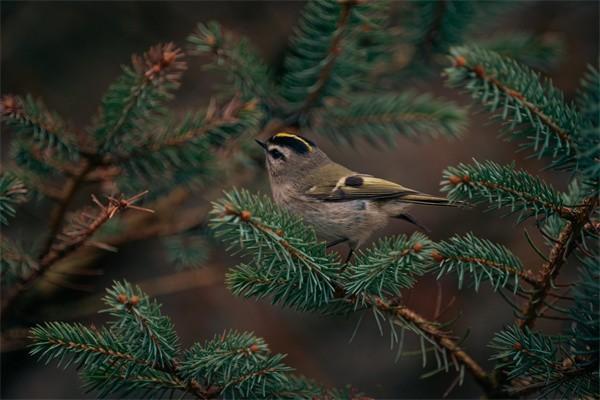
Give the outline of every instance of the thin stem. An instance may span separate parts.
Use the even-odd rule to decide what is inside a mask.
[[[598,198],[589,198],[584,202],[584,206],[575,210],[574,218],[565,224],[552,248],[547,261],[542,266],[539,278],[539,285],[530,296],[522,311],[522,317],[518,322],[519,326],[532,328],[539,314],[539,311],[553,286],[553,283],[557,277],[561,268],[570,252],[576,245],[580,237],[580,232],[584,227],[598,202]]]
[[[40,254],[40,259],[49,251],[60,229],[66,213],[70,204],[74,198],[76,193],[85,180],[86,176],[93,170],[94,166],[90,160],[84,159],[83,164],[80,170],[76,175],[69,178],[68,179],[60,201],[50,217],[49,232],[48,230],[47,238]]]

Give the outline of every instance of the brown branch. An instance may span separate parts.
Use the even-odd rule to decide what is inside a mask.
[[[382,311],[408,322],[412,323],[440,346],[446,350],[455,358],[458,363],[462,364],[484,390],[488,394],[495,393],[496,387],[493,378],[485,372],[485,370],[452,339],[449,335],[438,328],[435,323],[424,318],[408,307],[401,305],[396,306],[378,297],[372,298],[367,298],[364,299],[371,305]]]
[[[18,282],[3,294],[1,304],[1,310],[3,314],[6,311],[17,297],[28,287],[39,278],[45,275],[48,270],[56,263],[82,246],[106,222],[119,212],[125,209],[130,208],[146,211],[152,211],[134,205],[134,203],[143,197],[147,192],[143,192],[128,199],[117,199],[109,197],[107,205],[102,205],[93,195],[93,200],[99,208],[98,214],[93,216],[83,211],[73,222],[72,226],[68,226],[60,237],[62,241],[58,242],[51,246],[46,253],[41,256],[38,265],[30,270],[27,275],[23,276]]]
[[[93,169],[93,165],[89,160],[84,159],[79,171],[75,176],[68,178],[59,203],[52,213],[50,218],[49,229],[45,243],[42,248],[40,258],[49,251],[61,227],[66,212],[77,191],[83,183],[87,175]]]
[[[589,218],[598,202],[598,198],[590,198],[585,201],[583,206],[576,209],[573,218],[565,224],[552,248],[547,261],[542,266],[540,274],[538,279],[539,285],[530,296],[523,308],[521,317],[518,322],[519,326],[532,328],[536,320],[539,316],[539,311],[549,293],[558,274],[568,255],[577,244],[582,230],[588,222]]]

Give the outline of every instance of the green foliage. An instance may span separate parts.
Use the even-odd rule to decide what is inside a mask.
[[[452,0],[443,2],[433,0],[429,1],[421,1],[411,4],[411,9],[408,17],[412,20],[410,24],[409,40],[421,54],[421,57],[429,57],[434,54],[439,53],[445,53],[449,47],[462,42],[463,38],[468,31],[480,5],[476,2],[466,1],[456,1]]]
[[[334,256],[325,252],[325,243],[317,241],[314,231],[302,224],[302,219],[278,208],[264,196],[255,196],[244,190],[240,191],[235,190],[225,194],[224,199],[214,204],[211,214],[211,226],[215,231],[217,236],[229,244],[228,250],[236,249],[252,259],[251,265],[242,264],[231,271],[227,277],[227,284],[235,294],[260,297],[273,296],[273,301],[292,307],[302,309],[310,309],[326,304],[332,299],[334,291],[333,280],[340,267]]]
[[[196,268],[201,266],[208,258],[210,250],[205,237],[195,232],[189,232],[167,237],[162,240],[166,250],[168,263],[173,266],[178,270],[189,268]]]
[[[144,365],[145,360],[137,360],[128,353],[128,347],[117,338],[110,329],[97,329],[88,328],[78,323],[72,324],[57,322],[47,322],[31,329],[32,344],[30,354],[47,363],[53,360],[57,360],[59,366],[66,368],[72,364],[85,368],[110,364],[117,369],[123,366],[136,369],[136,364]]]
[[[519,274],[522,270],[522,262],[504,246],[477,237],[471,233],[461,236],[454,236],[447,240],[434,244],[435,252],[432,257],[437,263],[433,271],[439,270],[438,279],[443,275],[453,273],[457,274],[459,290],[463,288],[466,275],[471,277],[475,291],[478,291],[482,282],[489,281],[495,291],[512,283],[515,291],[519,288]]]
[[[188,37],[188,41],[192,46],[195,54],[201,55],[210,54],[214,59],[208,66],[216,70],[224,71],[227,75],[229,81],[233,84],[231,89],[242,94],[243,98],[248,99],[257,98],[263,100],[268,100],[273,96],[274,90],[269,70],[268,68],[256,53],[249,42],[244,38],[237,40],[228,33],[224,31],[218,22],[212,21],[206,24],[199,22],[195,33]]]
[[[579,151],[577,158],[578,165],[585,177],[595,189],[597,192],[600,179],[600,76],[599,69],[589,66],[588,71],[582,80],[580,90],[578,96],[578,105],[583,116],[587,121],[581,131],[577,139]]]
[[[126,282],[115,282],[112,288],[108,289],[103,301],[109,308],[103,311],[116,318],[111,324],[111,332],[115,333],[124,343],[128,344],[128,350],[137,358],[143,358],[160,367],[166,367],[172,364],[174,358],[179,348],[178,338],[173,325],[169,318],[160,314],[160,305],[154,300],[149,299],[138,287],[134,287]]]
[[[351,142],[356,139],[363,138],[372,143],[382,141],[389,145],[395,143],[397,135],[420,139],[427,135],[431,136],[444,135],[452,137],[460,135],[466,126],[466,111],[451,102],[434,98],[428,94],[417,95],[410,92],[400,94],[360,94],[354,95],[347,99],[327,99],[322,110],[316,112],[312,125],[318,133],[329,137],[335,140]]]
[[[202,345],[197,344],[188,350],[181,365],[182,374],[186,379],[205,380],[207,385],[221,387],[223,396],[227,398],[262,398],[271,397],[269,392],[281,390],[287,383],[287,376],[293,370],[282,362],[284,355],[271,355],[265,341],[248,333],[226,332],[222,335],[218,335],[212,340],[208,341]]]
[[[0,238],[0,275],[1,277],[0,284],[3,291],[15,285],[23,277],[28,275],[33,269],[37,268],[37,263],[30,257],[26,253],[23,248],[3,235]]]
[[[561,194],[563,204],[570,205],[579,205],[584,201],[585,197],[591,194],[594,189],[584,183],[582,183],[580,178],[575,178],[570,183],[566,193]],[[552,246],[567,222],[557,214],[553,214],[546,218],[541,229],[545,236],[546,242],[548,246]]]
[[[495,368],[501,368],[507,374],[509,379],[527,375],[545,375],[551,371],[557,355],[557,349],[552,339],[544,335],[530,331],[528,328],[522,329],[515,326],[510,326],[495,335],[489,346],[496,351],[491,360],[499,360]]]
[[[527,328],[522,329],[515,326],[511,326],[496,334],[489,346],[496,351],[491,358],[498,361],[496,368],[506,373],[509,379],[522,379],[527,382],[523,390],[532,389],[539,391],[538,397],[565,398],[592,398],[596,395],[599,382],[597,368],[597,352],[594,361],[581,364],[567,355],[561,358],[561,354],[565,351],[559,347],[560,338],[554,338],[532,331]],[[509,393],[515,388],[507,388]]]
[[[28,191],[23,182],[11,172],[0,172],[0,224],[8,225],[8,217],[15,217],[16,211],[15,206],[28,200]]]
[[[114,394],[118,394],[120,398],[126,397],[145,398],[151,399],[162,398],[173,398],[175,394],[180,396],[179,392],[185,392],[189,390],[187,384],[168,373],[148,368],[137,368],[133,370],[129,367],[115,368],[109,364],[107,365],[101,365],[92,369],[90,368],[83,369],[80,373],[81,378],[84,382],[83,388],[88,392],[95,391],[98,398],[112,398]]]
[[[478,162],[475,159],[473,165],[461,164],[455,167],[449,167],[443,172],[442,191],[448,193],[448,199],[455,201],[466,201],[476,204],[489,203],[489,209],[497,209],[508,207],[511,213],[520,212],[519,220],[530,216],[558,214],[564,214],[562,195],[549,185],[538,178],[522,170],[517,170],[513,164],[502,166],[491,161]]]
[[[171,43],[170,44],[154,46],[141,56],[133,55],[132,60],[132,66],[122,66],[123,74],[115,83],[110,86],[102,101],[100,114],[94,128],[94,136],[103,152],[110,152],[123,142],[128,142],[144,131],[144,126],[161,116],[165,114],[164,103],[172,98],[172,91],[178,87],[182,71],[187,67],[180,59],[184,54]]]
[[[568,312],[574,321],[570,328],[569,336],[571,336],[573,344],[574,354],[581,357],[578,359],[585,364],[598,365],[600,353],[600,255],[596,254],[589,256],[582,257],[582,265],[580,269],[580,279],[574,291],[575,302]]]
[[[154,181],[157,175],[164,174],[170,171],[181,178],[184,173],[193,172],[195,176],[201,179],[207,175],[205,171],[210,169],[210,162],[214,159],[211,150],[215,147],[221,147],[227,140],[237,138],[244,134],[254,133],[263,114],[257,109],[254,101],[242,102],[234,98],[224,106],[220,108],[213,104],[203,113],[188,113],[179,121],[163,121],[162,126],[150,131],[139,139],[139,143],[132,145],[130,150],[121,155],[116,154],[115,161],[117,165],[121,165],[126,174],[138,179],[143,179],[145,183]]]
[[[49,111],[41,100],[36,100],[29,94],[25,98],[7,95],[2,97],[0,112],[2,116],[2,122],[11,128],[16,133],[15,143],[21,143],[26,142],[35,145],[38,150],[49,153],[62,160],[76,160],[78,156],[78,151],[73,138],[67,129],[66,125],[58,114]]]
[[[382,239],[372,247],[359,253],[350,265],[346,267],[342,278],[346,291],[351,295],[370,294],[379,296],[396,295],[400,294],[401,289],[410,288],[415,284],[417,278],[425,273],[430,262],[430,252],[433,245],[426,236],[416,231],[409,237],[403,235]]]
[[[508,57],[528,66],[544,70],[549,69],[556,65],[562,58],[565,52],[566,45],[563,38],[557,35],[549,35],[539,36],[528,33],[520,32],[514,32],[510,33],[503,33],[493,38],[480,41],[477,43],[480,47],[498,54],[504,57]]]
[[[304,398],[330,393],[304,378],[292,375],[293,369],[282,362],[284,355],[272,354],[264,340],[249,333],[226,332],[203,344],[195,344],[182,354],[178,344],[179,340],[169,319],[161,315],[159,305],[138,289],[126,282],[116,282],[103,300],[110,306],[110,314],[117,319],[110,323],[108,328],[89,328],[77,323],[48,322],[31,329],[32,342],[30,353],[46,363],[54,359],[65,368],[73,364],[77,366],[87,389],[97,391],[99,397],[132,395],[145,398],[172,397],[175,391],[191,394],[199,398]]]
[[[581,128],[582,118],[574,106],[566,102],[562,93],[552,85],[549,80],[541,79],[539,74],[511,59],[490,51],[475,47],[455,47],[450,50],[455,64],[445,70],[450,86],[463,88],[467,91],[498,119],[507,122],[507,134],[524,142],[522,146],[539,158],[547,156],[555,159],[551,162],[555,167],[574,166],[576,153],[575,140]]]
[[[305,7],[297,27],[291,40],[290,51],[285,60],[285,71],[281,83],[281,96],[295,107],[318,106],[325,96],[338,96],[349,91],[367,87],[367,77],[371,67],[385,47],[381,37],[386,19],[382,17],[381,8],[386,6],[385,2],[367,2],[355,4],[350,1],[311,0]]]

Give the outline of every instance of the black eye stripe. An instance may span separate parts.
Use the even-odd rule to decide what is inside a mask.
[[[312,151],[312,148],[317,147],[314,143],[308,139],[297,135],[289,136],[275,135],[268,140],[269,143],[288,148],[299,154],[306,154]]]
[[[273,150],[269,150],[269,155],[274,159],[285,159],[285,157],[280,151],[276,149],[271,149]]]

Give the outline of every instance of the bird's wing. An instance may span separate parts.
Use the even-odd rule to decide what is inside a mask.
[[[338,179],[333,179],[319,182],[319,184],[312,186],[306,191],[306,195],[326,201],[337,201],[367,199],[380,199],[398,197],[414,194],[420,194],[417,191],[407,188],[396,183],[368,175],[352,173],[352,174],[343,176]]]

